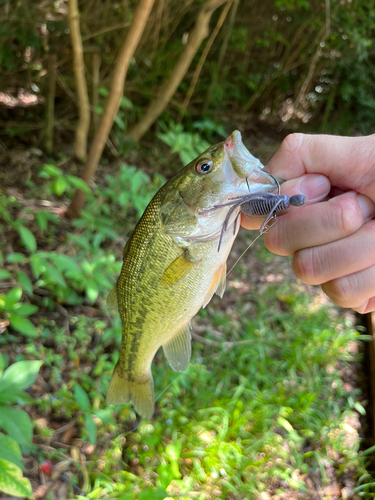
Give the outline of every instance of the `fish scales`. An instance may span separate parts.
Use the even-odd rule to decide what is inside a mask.
[[[240,133],[236,130],[227,140],[210,148],[188,165],[173,179],[165,184],[153,198],[131,235],[125,248],[123,266],[115,289],[115,293],[122,322],[122,340],[120,356],[112,377],[107,397],[108,405],[132,401],[137,412],[142,416],[150,418],[154,410],[153,382],[151,372],[151,364],[157,350],[162,346],[172,368],[178,372],[187,368],[190,358],[190,322],[197,312],[210,301],[215,292],[222,297],[225,287],[226,261],[240,224],[234,225],[240,209],[233,211],[222,239],[220,252],[216,251],[222,228],[229,207],[224,206],[213,213],[208,210],[212,206],[226,203],[234,196],[240,196],[250,192],[272,192],[277,186],[274,178],[262,170],[260,162],[249,153],[242,142]]]

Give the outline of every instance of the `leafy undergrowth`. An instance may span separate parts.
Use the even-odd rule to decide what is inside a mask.
[[[65,177],[54,164],[41,168],[42,186],[31,179],[27,196],[14,189],[1,195],[2,233],[6,242],[1,248],[0,350],[6,365],[33,359],[43,362],[38,376],[28,392],[35,402],[21,401],[35,424],[32,445],[20,443],[24,456],[24,476],[30,479],[35,498],[61,499],[78,497],[132,499],[275,499],[354,498],[355,494],[372,496],[372,480],[366,471],[366,453],[360,453],[359,414],[364,414],[366,405],[354,383],[360,336],[350,315],[335,308],[318,289],[302,285],[292,277],[288,260],[269,255],[260,243],[254,246],[230,274],[224,300],[215,299],[193,322],[193,357],[188,369],[181,374],[173,373],[160,351],[153,364],[157,410],[151,421],[138,420],[131,404],[106,408],[105,396],[120,347],[121,333],[119,316],[107,310],[105,300],[120,270],[122,248],[134,223],[162,181],[161,176],[150,177],[132,167],[122,166],[117,177],[107,177],[94,196],[90,195],[82,217],[71,224],[62,218],[64,206],[59,197],[72,192],[78,181],[72,176]],[[252,235],[240,236],[231,260]],[[10,437],[0,419],[0,436]]]

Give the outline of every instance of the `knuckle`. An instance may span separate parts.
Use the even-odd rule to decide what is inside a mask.
[[[287,136],[283,141],[281,145],[281,149],[285,150],[290,153],[300,149],[303,143],[305,138],[305,134],[299,133],[292,133]]]
[[[284,242],[286,241],[283,235],[281,230],[280,232],[280,225],[277,227],[275,227],[263,235],[266,248],[271,252],[277,255],[283,256],[287,256],[292,255],[293,252],[289,251],[285,246]]]
[[[305,168],[312,164],[311,155],[312,147],[314,143],[314,136],[306,134],[300,133],[292,133],[286,137],[283,141],[281,145],[281,149],[285,152],[294,157],[298,157],[303,163]]]
[[[369,302],[367,299],[365,302],[358,306],[353,307],[354,311],[358,312],[360,314],[364,314],[368,312],[370,312],[368,306]]]
[[[337,200],[333,200],[336,218],[336,226],[341,230],[343,234],[348,235],[352,234],[357,231],[363,222],[363,215],[354,196],[347,196]]]
[[[355,304],[358,304],[355,279],[355,275],[345,276],[328,282],[323,285],[322,286],[323,291],[337,304],[342,307],[351,307]]]
[[[320,284],[325,280],[322,278],[323,270],[323,263],[320,254],[319,250],[316,248],[308,248],[296,252],[294,256],[293,263],[293,268],[295,273],[298,277],[304,281],[309,284]]]
[[[370,221],[365,224],[364,225],[362,230],[364,231],[367,236],[368,234],[369,240],[374,240],[375,240],[375,220],[371,220],[373,221]],[[372,244],[372,241],[371,242],[370,244]]]

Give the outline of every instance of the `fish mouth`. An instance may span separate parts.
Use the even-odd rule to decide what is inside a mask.
[[[250,193],[262,192],[267,191],[272,191],[278,188],[278,184],[275,178],[270,174],[264,171],[262,163],[250,153],[242,141],[241,133],[236,129],[224,142],[224,150],[229,158],[233,169],[237,176],[243,179],[247,179],[247,183]]]

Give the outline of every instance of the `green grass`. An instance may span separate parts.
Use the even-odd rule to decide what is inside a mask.
[[[49,457],[54,463],[62,462],[68,451],[56,444],[48,450],[54,424],[63,425],[74,420],[75,436],[71,444],[86,454],[70,462],[69,477],[83,488],[85,478],[90,498],[151,499],[175,498],[222,499],[269,498],[273,495],[299,494],[299,498],[310,498],[311,484],[318,484],[322,491],[335,480],[340,487],[348,473],[353,480],[360,477],[358,494],[372,496],[371,476],[366,475],[366,457],[359,451],[360,440],[354,424],[364,410],[359,391],[343,381],[343,374],[359,359],[355,348],[360,336],[350,315],[344,314],[327,301],[318,289],[301,285],[291,274],[287,260],[271,256],[259,242],[243,259],[231,274],[223,302],[216,298],[193,321],[193,356],[188,369],[182,374],[173,373],[161,351],[157,354],[153,366],[157,410],[152,421],[138,421],[131,404],[108,409],[104,402],[112,371],[119,354],[121,331],[119,316],[106,310],[105,299],[118,271],[122,245],[116,241],[129,231],[123,209],[131,210],[131,198],[118,202],[115,178],[107,178],[102,206],[92,198],[81,219],[75,222],[65,245],[58,248],[72,259],[73,275],[69,270],[69,261],[60,262],[51,249],[41,255],[49,261],[49,269],[41,268],[41,278],[33,276],[30,264],[40,250],[28,249],[19,264],[8,263],[4,252],[5,267],[13,277],[21,271],[30,277],[34,293],[31,300],[39,306],[38,314],[30,317],[38,332],[37,337],[8,330],[0,336],[0,349],[10,360],[35,359],[44,361],[41,373],[49,388],[35,394],[36,404],[30,414],[47,418],[47,424],[36,423],[37,438],[32,451],[39,461]],[[158,180],[147,190],[142,176],[142,186],[133,186],[139,202],[133,208],[136,213],[156,188]],[[118,214],[101,207],[114,198],[118,203]],[[58,286],[49,273],[52,265],[60,273]],[[121,169],[121,177],[127,181],[134,172]],[[94,292],[85,285],[85,280],[91,280]],[[96,227],[92,214],[100,221]],[[76,279],[79,270],[83,282]]]

